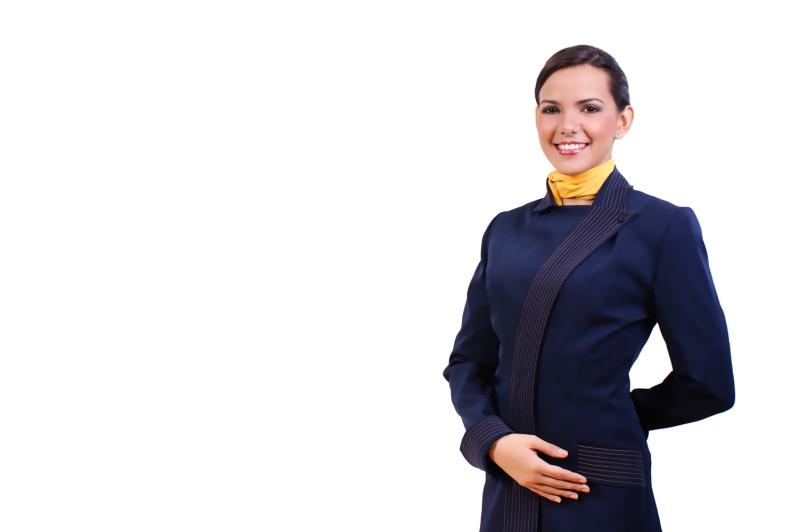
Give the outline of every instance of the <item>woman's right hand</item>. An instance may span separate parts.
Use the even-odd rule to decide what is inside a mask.
[[[522,486],[554,502],[561,503],[561,496],[577,500],[579,492],[588,493],[587,479],[578,474],[547,463],[538,456],[538,451],[554,458],[565,458],[568,452],[535,436],[523,434],[507,434],[493,443],[488,452],[489,458]]]

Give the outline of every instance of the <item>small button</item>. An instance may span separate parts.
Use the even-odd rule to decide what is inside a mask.
[[[627,217],[627,214],[623,214],[619,216],[618,221],[620,223],[624,222]]]

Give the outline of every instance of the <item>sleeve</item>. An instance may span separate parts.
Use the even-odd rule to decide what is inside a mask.
[[[653,289],[653,295],[656,318],[668,350],[673,370],[662,383],[649,389],[636,389],[631,392],[632,400],[645,432],[700,420],[732,408],[734,401],[734,384],[728,334],[724,315],[713,283],[700,227],[694,212],[688,208],[681,208],[676,212],[666,230],[661,244]]]
[[[481,248],[481,260],[469,285],[461,329],[457,335],[449,363],[444,372],[444,377],[450,383],[452,401],[465,426],[466,431],[461,443],[461,452],[470,464],[485,471],[498,467],[488,459],[487,452],[492,443],[502,436],[513,432],[501,419],[497,413],[494,382],[494,374],[498,364],[499,340],[491,324],[489,299],[486,284],[486,270],[489,234],[496,217],[485,231]]]

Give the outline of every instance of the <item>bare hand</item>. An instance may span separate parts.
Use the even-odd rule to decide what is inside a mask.
[[[565,458],[568,452],[535,436],[523,434],[510,434],[502,437],[493,443],[488,452],[489,458],[493,461],[522,486],[554,502],[561,503],[561,496],[577,500],[578,492],[589,493],[589,488],[586,484],[587,480],[581,475],[547,463],[538,456],[537,451],[554,458]]]

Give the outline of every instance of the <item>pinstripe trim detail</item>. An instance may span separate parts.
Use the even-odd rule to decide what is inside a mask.
[[[615,168],[598,192],[589,214],[556,250],[539,271],[529,289],[523,308],[514,348],[510,393],[510,423],[518,433],[536,434],[534,421],[538,359],[547,324],[555,301],[564,282],[573,270],[603,242],[617,232],[633,212],[625,208],[628,196],[632,188]],[[514,482],[506,489],[504,511],[504,532],[529,532],[538,530],[539,496]],[[548,194],[533,211],[541,212],[555,205],[548,187]]]
[[[485,419],[472,427],[466,431],[462,439],[461,446],[461,452],[470,464],[477,468],[482,469],[483,459],[489,443],[495,441],[500,437],[513,432],[500,418],[494,416]]]
[[[551,207],[557,206],[557,203],[556,203],[549,186],[549,180],[546,179],[546,193],[544,197],[537,207],[534,210],[534,212],[538,212],[542,211]]]
[[[535,532],[538,528],[538,519],[540,500],[540,496],[512,480],[505,491],[504,514],[504,532]]]
[[[589,480],[601,483],[625,487],[646,487],[644,465],[642,452],[635,450],[624,450],[600,448],[578,445],[578,452],[577,457],[578,463],[577,472]]]

